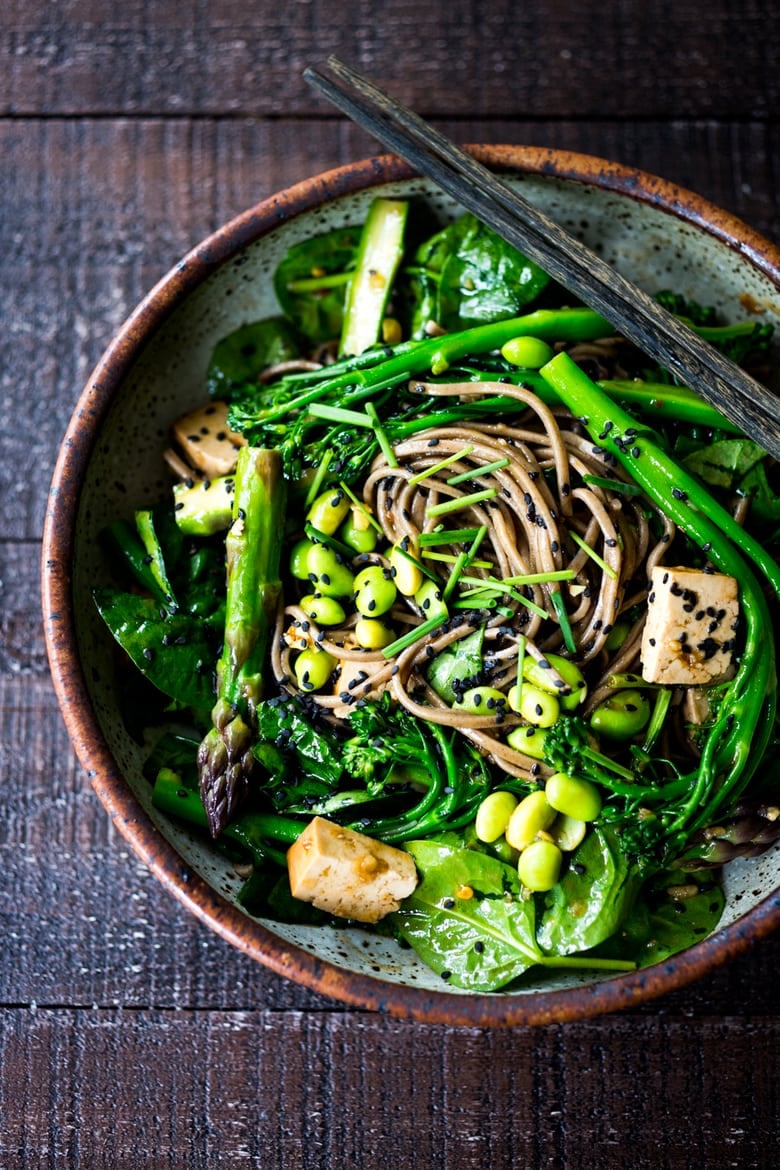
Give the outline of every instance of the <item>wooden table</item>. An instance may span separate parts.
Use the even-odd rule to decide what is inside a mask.
[[[347,1009],[265,972],[198,924],[162,890],[117,836],[74,758],[55,703],[41,635],[37,581],[40,532],[53,459],[76,398],[107,341],[144,292],[194,243],[238,211],[291,182],[372,151],[372,143],[314,98],[300,78],[302,66],[337,50],[460,140],[545,144],[599,154],[664,175],[713,199],[780,240],[776,190],[780,181],[780,32],[774,0],[650,0],[442,0],[253,2],[6,0],[0,20],[0,296],[3,393],[0,688],[2,693],[0,1032],[0,1167],[40,1167],[410,1167],[421,1168],[740,1168],[777,1166],[778,939],[696,985],[629,1013],[571,1025],[499,1032],[426,1027]]]

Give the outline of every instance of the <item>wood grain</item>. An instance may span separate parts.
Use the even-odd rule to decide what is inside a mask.
[[[181,1],[7,0],[0,15],[0,319],[0,501],[0,1142],[1,1170],[240,1166],[340,1170],[388,1164],[416,1169],[711,1170],[774,1168],[778,1138],[778,937],[700,982],[632,1012],[562,1027],[495,1033],[411,1025],[346,1009],[267,972],[211,933],[168,896],[119,838],[74,759],[48,677],[39,616],[40,530],[53,460],[74,402],[106,343],[138,300],[190,247],[231,216],[291,182],[374,151],[372,140],[341,121],[302,83],[301,69],[334,51],[427,116],[458,141],[526,142],[594,153],[654,172],[699,191],[778,240],[780,42],[773,0],[675,0],[555,0],[459,0],[381,4],[377,0]]]
[[[425,115],[566,118],[599,118],[606,109],[623,118],[749,117],[770,115],[780,99],[778,40],[769,34],[777,12],[773,0],[714,0],[703,9],[698,0],[659,0],[647,5],[610,0],[597,4],[518,5],[511,0],[452,0],[445,6],[397,0],[390,11],[380,0],[342,0],[336,8],[325,0],[250,4],[233,0],[207,5],[191,0],[173,5],[163,0],[126,0],[119,8],[90,0],[63,0],[55,5],[42,0],[13,0],[5,5],[0,43],[0,109],[14,114],[223,114],[227,112],[277,117],[306,117],[326,110],[301,79],[302,69],[334,52]],[[730,67],[724,67],[724,53],[731,54]]]
[[[0,1139],[0,1157],[5,1170],[27,1170],[41,1166],[89,1166],[96,1170],[148,1166],[205,1170],[215,1164],[263,1166],[264,1170],[293,1167],[375,1167],[379,1162],[416,1170],[505,1170],[519,1166],[605,1170],[708,1170],[770,1168],[779,1130],[773,1091],[744,1068],[777,1069],[778,1022],[723,1019],[700,1026],[695,1055],[684,1020],[630,1018],[516,1032],[451,1031],[347,1013],[138,1011],[131,1014],[116,1011],[40,1010],[7,1012],[0,1021],[0,1106],[12,1101]],[[180,1102],[180,1114],[172,1126],[166,1103]]]

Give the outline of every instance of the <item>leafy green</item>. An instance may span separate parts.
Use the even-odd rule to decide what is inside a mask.
[[[483,667],[482,653],[484,638],[484,626],[480,626],[470,634],[448,646],[433,659],[426,673],[427,680],[435,692],[448,703],[455,704],[465,684],[479,675]]]
[[[129,656],[140,672],[159,690],[183,705],[202,710],[210,707],[214,699],[213,663],[221,638],[221,626],[217,615],[208,623],[184,613],[165,611],[155,600],[108,587],[94,591],[94,597],[98,610],[116,640]]]
[[[594,826],[571,856],[569,868],[559,882],[547,896],[537,936],[539,944],[545,951],[555,955],[565,955],[593,948],[615,932],[627,914],[635,895],[639,879],[637,871],[632,868],[614,833]]]
[[[245,393],[247,384],[256,384],[259,375],[267,367],[276,363],[296,358],[300,352],[299,338],[290,323],[285,317],[273,317],[243,325],[219,341],[212,352],[207,374],[207,384],[210,397],[230,402]]]
[[[599,954],[633,958],[641,968],[662,961],[700,941],[715,929],[721,917],[725,901],[723,890],[708,875],[698,879],[686,872],[665,870],[653,878],[640,892],[632,908],[616,933],[599,948]],[[667,890],[679,887],[699,886],[697,892],[684,898],[670,896]]]
[[[291,246],[275,271],[273,281],[277,298],[283,311],[294,325],[306,338],[315,343],[331,340],[340,336],[342,328],[345,298],[348,279],[339,280],[354,268],[361,232],[360,226],[336,229]]]
[[[292,778],[301,777],[320,780],[329,790],[339,782],[343,774],[342,755],[342,741],[333,731],[321,724],[314,724],[309,711],[296,699],[285,701],[274,699],[259,703],[257,709],[258,740],[254,749],[255,756],[286,783]],[[269,745],[273,745],[276,754],[269,757]]]
[[[432,319],[449,331],[512,317],[536,299],[549,283],[548,275],[470,213],[461,217],[419,248],[416,255],[412,283],[415,293],[415,306],[412,323],[412,336],[423,336],[426,321]]]
[[[399,934],[433,970],[457,987],[475,991],[492,991],[504,986],[543,958],[534,938],[535,912],[533,899],[524,900],[516,869],[486,855],[437,840],[415,840],[406,844],[423,878],[414,892],[392,916],[392,924]],[[469,890],[473,891],[471,898],[458,895]]]
[[[712,486],[730,490],[737,488],[746,475],[766,456],[766,452],[752,440],[746,438],[721,439],[708,445],[700,446],[681,460],[684,466],[704,482]]]

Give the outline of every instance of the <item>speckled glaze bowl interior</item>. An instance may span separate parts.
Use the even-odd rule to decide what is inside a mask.
[[[393,157],[363,161],[306,181],[248,211],[198,246],[150,294],[129,319],[96,368],[74,412],[55,473],[45,531],[43,570],[44,616],[53,677],[72,741],[97,793],[125,837],[163,883],[199,917],[241,949],[279,973],[349,1003],[431,1022],[501,1026],[571,1020],[630,1005],[695,979],[773,930],[780,920],[780,848],[726,869],[727,909],[719,932],[677,957],[644,971],[599,980],[587,975],[541,979],[533,971],[511,992],[475,995],[444,990],[440,979],[392,941],[357,930],[280,926],[249,918],[234,901],[241,881],[218,852],[151,808],[149,784],[142,778],[142,751],[120,719],[113,665],[113,645],[92,604],[91,590],[108,579],[97,536],[107,521],[158,500],[167,485],[160,455],[172,420],[204,399],[205,373],[213,343],[239,325],[277,311],[270,276],[289,245],[330,228],[361,222],[370,200],[378,193],[425,199],[444,219],[458,213],[452,201]],[[780,317],[780,251],[727,213],[657,178],[586,156],[519,147],[475,147],[482,160],[509,173],[524,195],[650,292],[669,287],[716,308],[731,321],[758,310],[766,321]]]

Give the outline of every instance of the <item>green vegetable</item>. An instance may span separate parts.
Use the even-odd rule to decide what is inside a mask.
[[[455,704],[468,683],[476,680],[483,668],[483,656],[484,626],[479,626],[474,631],[455,641],[433,658],[426,672],[427,680],[435,692],[448,703]]]
[[[213,729],[205,736],[198,753],[201,797],[207,814],[210,830],[215,838],[225,828],[247,793],[252,768],[251,741],[257,705],[262,697],[265,655],[274,621],[280,588],[279,574],[284,516],[284,485],[281,475],[281,462],[277,453],[260,448],[243,447],[239,452],[235,486],[234,521],[226,539],[227,559],[227,594],[223,650],[217,666],[217,701],[212,712]]]
[[[754,564],[777,599],[780,595],[780,570],[769,552],[735,522],[708,492],[661,448],[651,433],[605,396],[563,352],[544,367],[542,373],[574,415],[583,419],[593,440],[602,442],[612,458],[617,459],[654,502],[670,516],[719,570],[739,581],[741,611],[745,627],[745,642],[739,667],[718,708],[717,717],[704,739],[700,764],[692,775],[684,779],[683,791],[672,812],[667,814],[660,829],[669,849],[680,849],[691,830],[712,822],[721,808],[736,800],[760,764],[767,747],[776,712],[776,674],[774,641],[765,634],[773,625],[763,589],[749,562]]]
[[[417,266],[413,279],[417,281],[417,305],[413,321],[412,336],[422,336],[426,320],[432,320],[448,330],[462,329],[481,323],[515,316],[524,306],[531,304],[549,284],[549,276],[472,215],[465,214],[418,249],[415,259]]]
[[[404,233],[409,205],[404,201],[376,198],[371,203],[363,227],[354,271],[348,287],[339,352],[348,355],[359,354],[377,343],[380,338],[382,323],[393,283],[403,252]]]
[[[219,341],[212,353],[207,374],[207,384],[210,398],[230,402],[247,391],[247,387],[256,384],[260,373],[267,367],[299,357],[299,342],[295,331],[288,320],[283,317],[275,317],[243,325]]]
[[[604,828],[594,827],[571,856],[570,864],[560,881],[547,896],[537,935],[538,943],[544,950],[556,955],[565,955],[593,948],[615,933],[630,909],[640,882],[638,872],[631,866],[614,833]]]
[[[339,336],[342,328],[345,294],[354,266],[361,232],[360,228],[349,227],[338,229],[301,242],[291,247],[275,271],[273,279],[275,293],[283,311],[296,328],[312,343],[325,342]]]
[[[562,958],[543,955],[535,937],[535,901],[524,898],[516,869],[483,853],[465,849],[446,840],[416,840],[406,843],[423,878],[399,911],[390,916],[393,927],[433,970],[454,986],[475,991],[493,991],[506,986],[533,965],[585,967],[608,970],[630,970],[633,964],[593,957]]]
[[[214,699],[213,666],[215,647],[220,635],[218,620],[208,624],[187,614],[167,611],[154,599],[122,592],[112,588],[96,589],[93,596],[99,612],[116,640],[142,674],[159,690],[185,707],[190,706],[198,710],[209,710]]]
[[[631,739],[644,729],[650,720],[651,712],[650,702],[642,691],[630,689],[621,689],[610,695],[597,706],[591,714],[590,725],[596,734],[610,739],[619,740]]]

